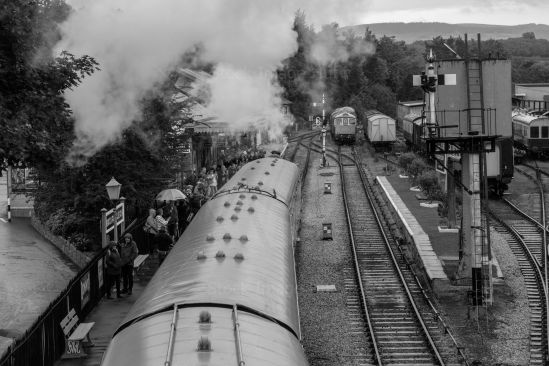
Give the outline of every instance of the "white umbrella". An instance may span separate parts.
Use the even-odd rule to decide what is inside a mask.
[[[186,199],[186,196],[180,190],[176,189],[166,189],[157,194],[156,199],[158,201],[174,201],[184,199]]]

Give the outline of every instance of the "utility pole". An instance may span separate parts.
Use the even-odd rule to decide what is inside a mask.
[[[322,129],[322,167],[326,167],[326,125],[327,125],[325,117],[325,96],[323,92],[322,97],[322,124],[323,122]]]

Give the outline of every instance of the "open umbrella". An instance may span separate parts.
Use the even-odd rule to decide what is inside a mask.
[[[158,201],[174,201],[184,199],[186,199],[186,196],[180,190],[176,189],[166,189],[157,194],[156,199]]]

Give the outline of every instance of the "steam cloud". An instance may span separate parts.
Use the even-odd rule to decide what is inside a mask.
[[[76,140],[68,159],[71,163],[78,163],[78,157],[90,157],[107,144],[117,139],[123,130],[139,117],[139,101],[146,91],[165,78],[167,72],[175,66],[183,53],[199,42],[204,46],[203,58],[217,64],[215,74],[209,81],[211,99],[208,108],[221,119],[233,123],[237,128],[259,120],[272,130],[280,130],[286,122],[280,112],[280,87],[275,81],[274,72],[284,58],[292,55],[297,50],[296,35],[291,29],[295,11],[301,7],[312,21],[325,22],[337,20],[336,8],[347,14],[356,14],[361,1],[305,0],[296,1],[290,0],[275,1],[265,0],[157,0],[119,0],[115,3],[109,0],[74,0],[69,2],[75,10],[62,26],[63,38],[55,49],[66,50],[76,55],[89,54],[99,62],[101,70],[84,80],[80,86],[65,93],[76,119],[75,131]]]

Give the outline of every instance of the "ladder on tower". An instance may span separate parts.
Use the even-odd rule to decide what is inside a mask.
[[[467,44],[467,35],[465,35],[466,53],[465,61],[466,65],[467,93],[468,111],[468,133],[471,135],[485,134],[484,100],[483,95],[483,82],[480,41],[480,33],[478,39],[478,59],[470,59]]]

